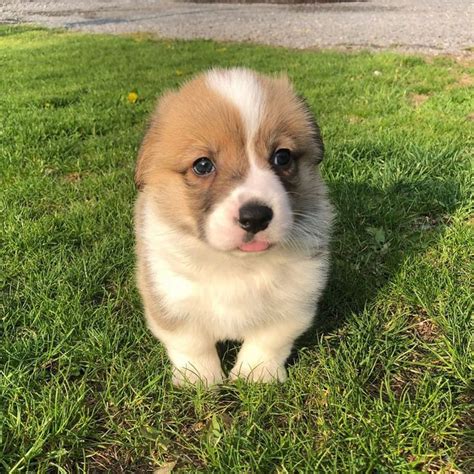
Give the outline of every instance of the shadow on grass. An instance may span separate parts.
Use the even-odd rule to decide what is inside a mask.
[[[336,330],[343,325],[349,314],[359,314],[375,300],[380,290],[389,283],[406,259],[424,252],[440,238],[456,205],[459,194],[459,185],[452,181],[427,180],[410,182],[400,181],[387,188],[379,188],[361,183],[347,183],[340,181],[330,183],[331,198],[336,210],[337,216],[332,243],[330,276],[326,290],[321,301],[312,327],[298,340],[287,364],[293,365],[298,359],[298,349],[315,346],[320,336]]]

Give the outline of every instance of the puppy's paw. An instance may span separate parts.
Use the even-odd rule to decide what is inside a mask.
[[[173,374],[172,381],[174,385],[179,387],[181,386],[202,384],[205,386],[209,387],[223,382],[224,374],[220,368],[212,370],[210,369],[200,368],[199,370],[194,367],[187,366],[185,367],[173,367]]]
[[[269,383],[278,382],[284,382],[287,378],[287,372],[284,366],[274,361],[266,361],[254,366],[244,362],[238,364],[231,370],[230,377],[231,380],[235,380],[238,378],[243,378],[251,382]]]

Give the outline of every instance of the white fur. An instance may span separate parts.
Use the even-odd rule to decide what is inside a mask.
[[[247,255],[243,258],[232,253],[216,250],[192,236],[185,236],[161,220],[158,210],[150,197],[142,193],[140,210],[144,215],[143,241],[148,266],[156,293],[161,296],[163,307],[184,324],[171,332],[161,329],[149,314],[147,316],[150,329],[165,345],[175,369],[175,382],[180,383],[185,379],[194,382],[198,377],[209,383],[216,383],[222,380],[222,373],[214,344],[220,340],[232,339],[245,341],[231,377],[242,375],[255,380],[285,379],[284,365],[294,339],[308,328],[314,315],[314,303],[318,298],[325,284],[327,271],[327,255],[323,254],[318,258],[310,258],[307,254],[282,247],[271,249],[263,255]]]
[[[239,110],[246,128],[248,142],[252,139],[259,127],[262,117],[265,99],[264,92],[255,73],[249,70],[241,68],[236,68],[227,70],[211,70],[207,75],[207,82],[209,87],[217,92],[232,103]]]
[[[284,188],[277,176],[269,169],[264,169],[257,166],[254,159],[250,159],[250,171],[244,182],[236,187],[210,214],[206,223],[206,236],[209,243],[217,249],[226,250],[236,249],[242,242],[245,232],[237,223],[240,207],[248,202],[257,201],[270,207],[273,212],[273,217],[267,229],[256,234],[255,239],[268,241],[274,243],[283,240],[291,227],[293,222],[290,203]]]

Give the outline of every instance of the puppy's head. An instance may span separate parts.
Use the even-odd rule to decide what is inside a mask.
[[[318,129],[306,105],[296,94],[286,78],[269,78],[245,69],[211,70],[186,84],[178,91],[166,94],[160,101],[140,150],[136,171],[136,182],[139,188],[150,193],[160,209],[160,216],[173,226],[202,240],[212,247],[224,251],[258,252],[283,242],[289,238],[298,221],[317,206],[319,175],[316,165],[322,160],[323,146]]]

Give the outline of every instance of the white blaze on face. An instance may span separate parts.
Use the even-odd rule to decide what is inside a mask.
[[[273,210],[273,218],[266,229],[256,234],[255,240],[275,243],[285,238],[292,225],[293,221],[290,203],[285,190],[279,179],[271,169],[258,166],[253,145],[253,140],[260,126],[264,116],[265,98],[265,91],[257,77],[253,72],[245,69],[232,69],[224,71],[212,71],[208,73],[207,80],[208,86],[234,105],[239,111],[246,130],[246,154],[250,162],[249,172],[245,180],[231,191],[214,209],[209,216],[206,223],[206,236],[209,243],[216,248],[223,250],[229,250],[236,249],[244,240],[246,233],[238,224],[239,208],[247,203],[253,201],[266,205]]]
[[[207,83],[209,87],[231,103],[238,109],[240,113],[247,132],[247,143],[249,143],[258,129],[260,125],[265,103],[265,95],[261,85],[256,75],[252,71],[240,68],[225,70],[211,70],[207,75]]]

